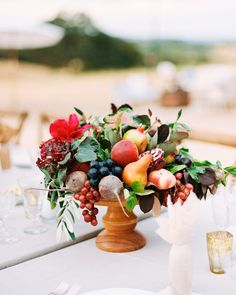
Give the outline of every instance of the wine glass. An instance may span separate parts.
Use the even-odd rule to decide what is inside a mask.
[[[15,193],[12,191],[8,190],[4,192],[0,192],[0,242],[3,243],[13,243],[18,241],[20,239],[16,236],[15,236],[13,231],[10,231],[6,224],[8,222],[6,222],[8,218],[13,211],[15,207]]]
[[[40,216],[42,208],[43,200],[45,196],[45,193],[38,188],[25,188],[24,191],[24,197],[23,195],[24,202],[24,206],[27,218],[28,218],[32,221],[32,225],[24,229],[24,232],[28,234],[39,234],[43,233],[47,231],[47,228],[41,224],[41,221]]]

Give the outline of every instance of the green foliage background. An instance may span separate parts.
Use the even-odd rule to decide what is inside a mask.
[[[102,32],[96,28],[88,16],[84,14],[77,14],[71,17],[60,15],[50,22],[61,27],[65,30],[65,34],[62,40],[57,44],[51,47],[31,50],[20,50],[18,58],[22,61],[43,64],[53,67],[70,67],[76,70],[90,70],[114,68],[125,68],[141,66],[155,66],[158,62],[167,60],[172,62],[177,65],[186,64],[195,64],[209,61],[209,45],[189,43],[180,41],[158,40],[153,40],[148,42],[124,40],[112,37]],[[6,51],[0,50],[0,58],[6,58],[10,54]]]

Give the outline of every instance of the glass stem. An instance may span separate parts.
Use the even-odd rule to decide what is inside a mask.
[[[33,226],[35,229],[40,223],[40,219],[41,218],[37,217],[32,220]]]

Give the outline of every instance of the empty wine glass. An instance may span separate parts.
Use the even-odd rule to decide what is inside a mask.
[[[213,216],[217,229],[220,230],[225,230],[229,225],[230,214],[230,210],[227,198],[227,189],[221,186],[215,196],[212,197],[212,203],[211,201],[212,207]]]
[[[32,222],[32,226],[30,226],[24,229],[24,232],[30,234],[39,234],[43,233],[47,231],[47,228],[41,224],[40,216],[43,202],[43,198],[45,197],[45,193],[39,189],[33,188],[25,188],[24,191],[24,206],[27,218],[29,218]]]
[[[18,241],[19,239],[18,237],[14,235],[14,231],[10,231],[6,224],[8,222],[6,222],[9,216],[13,211],[15,206],[15,193],[9,190],[8,190],[4,192],[0,192],[0,242],[3,243],[13,243]]]

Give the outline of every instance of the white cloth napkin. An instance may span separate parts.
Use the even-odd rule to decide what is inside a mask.
[[[157,221],[160,227],[157,232],[162,238],[172,245],[169,255],[169,277],[170,287],[162,291],[158,294],[183,295],[191,295],[192,294],[192,253],[190,244],[193,230],[193,226],[198,216],[199,212],[200,201],[197,198],[193,192],[190,195],[183,205],[179,201],[173,205],[169,197],[168,200],[168,217],[159,217]]]

